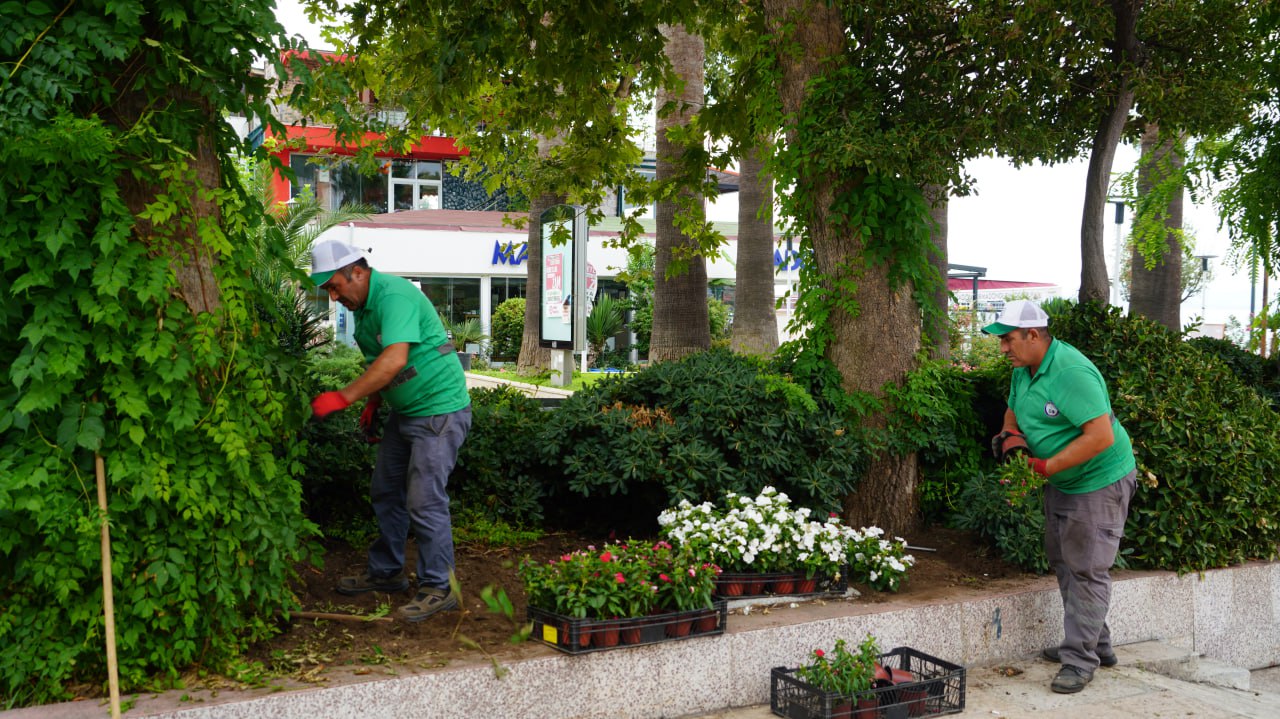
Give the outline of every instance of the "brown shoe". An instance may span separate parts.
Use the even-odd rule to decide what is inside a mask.
[[[439,612],[457,609],[459,605],[457,595],[452,593],[447,589],[436,589],[425,587],[421,587],[412,602],[398,608],[398,616],[406,621],[414,623],[422,621]]]

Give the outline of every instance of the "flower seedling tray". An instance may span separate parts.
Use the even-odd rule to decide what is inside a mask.
[[[816,596],[845,591],[847,585],[843,577],[819,576],[807,580],[804,572],[737,573],[725,572],[716,577],[714,594],[718,597],[733,599],[769,596]]]
[[[532,637],[566,653],[577,654],[723,634],[727,620],[727,600],[714,600],[711,608],[698,610],[669,612],[634,618],[600,619],[580,619],[558,614],[532,606],[528,608],[528,618],[533,624]]]
[[[961,712],[965,706],[965,685],[966,673],[964,668],[907,647],[900,647],[879,656],[879,661],[886,669],[897,669],[909,671],[914,681],[871,689],[875,702],[852,703],[849,698],[821,690],[796,676],[796,669],[772,668],[770,700],[772,713],[788,719],[917,719]]]

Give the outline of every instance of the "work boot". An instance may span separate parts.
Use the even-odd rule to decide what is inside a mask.
[[[1107,652],[1099,651],[1098,655],[1101,667],[1112,667],[1117,665],[1118,661],[1117,656],[1112,652]],[[1056,663],[1061,663],[1059,647],[1054,646],[1043,649],[1041,653],[1041,657],[1049,661]]]
[[[1092,679],[1092,672],[1073,665],[1063,665],[1050,685],[1053,692],[1067,694],[1080,692]]]
[[[373,577],[367,571],[360,575],[341,577],[335,589],[340,594],[351,596],[373,591],[392,593],[405,590],[409,585],[409,581],[403,571],[389,577]]]
[[[422,621],[437,613],[458,608],[459,604],[457,596],[447,589],[437,589],[421,586],[413,601],[399,608],[398,616],[406,621],[413,623]]]

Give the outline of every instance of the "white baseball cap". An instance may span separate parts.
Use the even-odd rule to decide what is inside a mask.
[[[347,243],[337,240],[328,240],[314,245],[312,249],[311,279],[318,286],[322,285],[332,277],[336,271],[363,258],[363,252]]]
[[[1030,300],[1016,300],[1006,304],[1003,310],[994,323],[988,325],[981,330],[986,334],[995,335],[1003,335],[1015,329],[1047,327],[1049,323],[1049,318],[1046,312],[1036,303]]]

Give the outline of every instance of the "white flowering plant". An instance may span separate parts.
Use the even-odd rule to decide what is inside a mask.
[[[849,533],[846,550],[851,581],[869,586],[878,591],[897,592],[909,568],[915,563],[914,557],[906,552],[906,540],[896,537],[891,540],[885,539],[883,530],[876,526]]]
[[[787,495],[767,485],[755,498],[728,492],[722,509],[708,502],[695,505],[685,500],[659,514],[660,534],[672,544],[689,548],[695,555],[719,566],[728,572],[752,572],[803,571],[807,578],[839,575],[847,563],[851,564],[852,579],[882,590],[896,591],[913,558],[903,552],[905,543],[882,542],[883,531],[875,527],[855,530],[841,524],[839,517],[832,512],[823,522],[812,519],[812,509],[793,508]],[[855,565],[853,551],[860,556]]]

